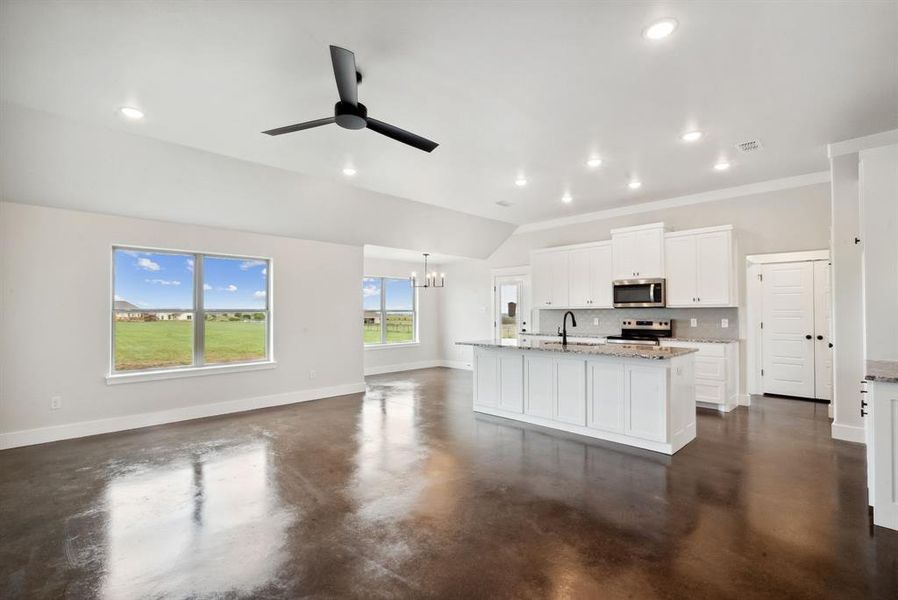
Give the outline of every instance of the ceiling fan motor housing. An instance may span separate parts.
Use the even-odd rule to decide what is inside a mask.
[[[353,130],[364,129],[367,125],[367,108],[361,103],[354,105],[350,103],[340,101],[335,104],[335,119],[337,124],[344,128]]]

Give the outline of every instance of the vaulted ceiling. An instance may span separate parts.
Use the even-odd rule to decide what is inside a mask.
[[[897,2],[571,2],[89,2],[4,2],[2,6],[0,37],[0,100],[71,119],[506,222],[524,223],[827,169],[825,143],[898,127]],[[327,45],[338,44],[354,51],[364,78],[359,94],[371,115],[440,142],[431,155],[366,131],[349,131],[330,126],[273,138],[259,134],[264,129],[331,115],[337,98]],[[642,29],[660,17],[674,17],[680,24],[672,36],[656,42],[642,38]],[[115,111],[123,105],[137,106],[147,114],[141,122],[125,121]],[[734,145],[748,139],[760,139],[764,150],[741,155]],[[695,128],[706,133],[700,142],[685,144],[679,135]],[[725,173],[711,168],[721,158],[733,164]],[[594,170],[584,164],[592,154],[604,162]],[[340,171],[351,164],[357,175],[349,180]],[[636,191],[626,186],[635,177],[644,184]],[[529,181],[524,187],[514,185],[520,175]],[[567,191],[573,202],[560,202]]]

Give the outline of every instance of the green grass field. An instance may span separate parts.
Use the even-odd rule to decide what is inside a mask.
[[[166,321],[146,322],[116,321],[115,326],[115,370],[132,370],[190,365],[192,361],[193,325],[190,321]],[[258,360],[265,358],[265,345],[266,327],[264,321],[205,321],[205,363],[210,364]]]
[[[414,341],[414,328],[412,316],[400,315],[393,315],[387,314],[387,320],[386,343],[397,343],[410,342]],[[381,342],[380,323],[364,323],[364,344],[377,344]]]

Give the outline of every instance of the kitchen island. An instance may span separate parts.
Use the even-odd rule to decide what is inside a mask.
[[[564,346],[560,342],[534,338],[458,342],[474,347],[474,411],[673,455],[696,436],[696,410],[693,373],[693,348],[573,343]]]

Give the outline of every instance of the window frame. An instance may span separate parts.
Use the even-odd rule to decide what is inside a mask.
[[[270,368],[276,364],[273,352],[273,303],[272,299],[273,275],[273,261],[270,257],[141,246],[126,244],[112,244],[110,252],[109,358],[107,383],[164,379],[181,376],[210,374],[218,372],[253,370],[257,368]],[[115,308],[116,273],[115,256],[118,250],[126,251],[180,255],[193,259],[193,307],[184,309],[154,308],[139,311],[146,313],[176,313],[191,314],[192,334],[192,361],[190,365],[169,366],[141,369],[117,370],[115,364],[116,336],[115,331],[116,313],[136,311]],[[204,261],[206,257],[231,259],[264,261],[266,270],[266,292],[264,309],[237,308],[229,309],[205,309],[204,270]],[[205,314],[210,313],[230,313],[235,312],[262,312],[266,315],[265,341],[265,356],[261,359],[226,363],[206,363],[204,354],[205,346]]]
[[[376,310],[363,308],[363,321],[365,312],[376,312],[380,314],[381,330],[380,342],[369,343],[364,341],[364,321],[363,325],[363,344],[366,349],[397,348],[397,347],[418,345],[420,343],[419,336],[419,296],[417,288],[412,287],[412,310],[386,310],[386,291],[385,280],[403,280],[411,283],[407,277],[363,275],[363,286],[365,280],[373,279],[380,281],[380,307]],[[393,313],[411,314],[413,321],[413,339],[405,342],[388,343],[386,340],[387,314],[395,314]]]

